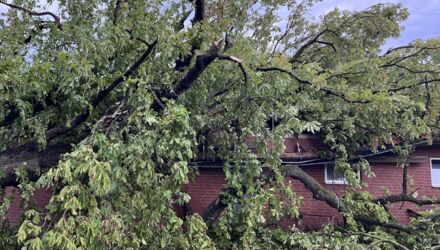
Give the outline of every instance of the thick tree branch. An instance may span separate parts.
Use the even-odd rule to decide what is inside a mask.
[[[183,56],[182,58],[175,61],[175,70],[179,71],[183,71],[182,70],[190,65],[191,61],[197,50],[201,48],[202,40],[199,38],[194,41],[191,45],[191,47],[189,53]],[[197,23],[202,22],[205,18],[205,1],[203,0],[195,0],[195,14],[193,19],[191,20],[193,25]],[[180,20],[181,24],[178,24],[177,30],[183,29],[183,25],[187,17],[187,16],[184,15],[189,15],[190,13],[189,11],[188,13],[184,14],[183,18]]]
[[[378,226],[385,228],[392,229],[404,232],[410,234],[414,233],[415,231],[414,229],[408,226],[400,224],[392,223],[381,222],[374,219],[369,216],[361,215],[357,215],[356,217],[355,215],[355,220],[362,223],[371,225]]]
[[[404,163],[403,167],[402,182],[402,194],[407,195],[408,193],[408,187],[407,189],[408,181],[408,168],[409,164],[405,163]],[[402,204],[403,206],[403,203]]]
[[[350,209],[346,206],[339,196],[323,187],[311,176],[304,171],[299,166],[288,164],[280,167],[281,172],[287,177],[298,180],[312,193],[314,199],[326,202],[331,207],[335,209],[342,214],[346,214],[350,213]],[[369,216],[360,214],[354,214],[354,219],[361,223],[401,231],[410,234],[416,230],[409,226],[393,223],[379,221]],[[207,224],[210,225],[215,221],[227,205],[224,201],[223,202],[222,193],[215,201],[210,204],[208,208],[204,211],[202,216]],[[383,205],[389,202],[410,201],[420,205],[436,204],[440,203],[439,201],[421,201],[416,199],[409,195],[405,196],[402,195],[398,196],[391,196],[372,201]],[[273,175],[273,170],[265,169],[260,177],[267,182]]]
[[[43,151],[39,151],[35,145],[26,145],[21,147],[0,152],[0,164],[2,177],[0,179],[0,187],[10,186],[14,186],[18,184],[16,173],[16,171],[21,169],[26,172],[29,180],[33,181],[38,178],[40,169],[43,169],[51,167],[57,164],[61,155],[71,150],[71,146],[69,144],[59,143],[47,146]]]
[[[301,181],[304,184],[305,188],[312,192],[314,198],[318,200],[324,201],[333,208],[337,209],[340,212],[347,212],[348,210],[341,199],[334,193],[324,188],[312,177],[305,172],[299,167],[295,165],[288,164],[281,166],[281,170],[287,178],[288,177]]]
[[[395,66],[395,67],[403,69],[411,73],[416,74],[434,74],[432,75],[438,74],[438,72],[431,70],[418,70],[412,69],[402,65],[398,64],[393,64],[395,65],[388,65],[391,66]]]
[[[294,179],[298,180],[302,182],[306,188],[312,192],[314,198],[325,202],[331,207],[344,214],[350,212],[341,199],[334,193],[325,189],[312,177],[305,172],[299,167],[295,165],[288,164],[281,167],[281,171],[283,172],[286,177],[290,177]],[[414,231],[411,227],[399,224],[382,222],[368,216],[358,214],[353,216],[355,220],[361,223],[378,226],[386,228],[393,229],[408,233],[412,233]]]
[[[333,43],[322,41],[318,41],[320,40],[316,41],[316,43],[323,44],[329,46],[333,49],[334,52],[337,52],[336,48]]]
[[[204,71],[214,60],[218,57],[221,46],[222,40],[219,40],[215,42],[214,41],[210,49],[207,53],[197,56],[196,61],[194,65],[187,73],[183,78],[174,84],[174,88],[172,92],[164,93],[157,95],[159,97],[154,100],[151,106],[152,109],[158,112],[162,111],[163,107],[161,98],[176,99],[185,91],[190,88],[193,83]]]
[[[16,178],[15,172],[17,168],[24,167],[27,172],[35,172],[37,168],[46,168],[51,167],[57,163],[61,155],[69,151],[71,147],[57,147],[58,144],[50,145],[43,151],[39,151],[35,141],[30,141],[30,142],[20,147],[13,149],[0,152],[0,166],[4,172],[3,176],[0,180],[0,186],[4,186],[16,184],[14,181]],[[123,76],[117,78],[110,83],[106,88],[99,92],[91,101],[93,108],[100,104],[109,93],[129,77],[143,64],[146,59],[153,51],[157,43],[156,39],[129,69],[125,72]],[[45,135],[48,142],[72,130],[84,122],[90,116],[90,110],[86,110],[72,119],[69,126],[61,125],[48,130]]]
[[[112,19],[114,26],[117,23],[120,12],[122,2],[123,3],[125,3],[125,0],[117,0],[115,4],[115,6],[113,10],[113,21]]]
[[[203,0],[195,0],[195,13],[194,17],[192,21],[193,24],[203,21],[205,18],[205,1]]]
[[[107,87],[99,92],[91,102],[93,107],[97,107],[106,96],[115,88],[123,82],[135,72],[145,61],[147,57],[151,54],[157,43],[156,39],[147,49],[129,69],[121,76],[112,81]],[[51,129],[46,132],[46,140],[50,141],[51,140],[70,131],[78,126],[84,122],[88,118],[90,114],[90,110],[86,110],[72,119],[69,126],[62,125]]]
[[[191,14],[191,10],[185,12],[184,13],[183,11],[182,16],[179,20],[175,28],[175,31],[179,31],[183,29],[185,27],[184,24],[187,19],[190,15]]]
[[[10,125],[20,116],[20,112],[18,108],[14,105],[10,104],[5,105],[10,107],[7,108],[10,110],[9,112],[0,123],[0,127],[2,127]],[[44,110],[46,105],[47,106],[52,106],[55,104],[54,103],[51,99],[49,94],[44,101],[45,102],[38,102],[34,100],[25,100],[35,104],[32,106],[33,114],[36,114]]]
[[[220,194],[218,198],[212,202],[210,204],[202,213],[202,217],[208,227],[210,228],[214,223],[223,211],[227,206],[227,205],[223,200],[223,194]]]
[[[309,81],[301,79],[293,73],[291,71],[284,69],[276,67],[259,67],[258,66],[257,71],[265,72],[276,71],[287,74],[293,78],[300,83],[312,86],[313,84]],[[434,79],[426,80],[416,83],[412,85],[398,87],[387,90],[387,92],[391,93],[413,88],[418,86],[435,82],[440,82],[440,78],[436,78]],[[320,88],[320,90],[326,93],[326,94],[335,96],[343,100],[348,103],[354,104],[355,103],[360,103],[362,104],[369,103],[369,101],[357,100],[351,100],[349,99],[345,96],[343,94],[337,93],[329,89],[324,88]],[[380,92],[381,91],[374,91],[371,93],[376,94]]]

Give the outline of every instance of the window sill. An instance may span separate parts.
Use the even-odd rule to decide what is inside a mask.
[[[325,184],[330,185],[347,185],[347,183],[345,182],[339,182],[325,181]],[[439,187],[440,189],[440,186]]]

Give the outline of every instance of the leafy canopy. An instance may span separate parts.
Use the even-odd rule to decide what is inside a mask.
[[[36,188],[52,188],[53,194],[46,212],[27,204],[25,216],[16,235],[0,234],[2,244],[20,244],[30,249],[177,248],[186,249],[247,248],[360,249],[368,247],[414,249],[436,245],[439,225],[435,220],[420,219],[398,229],[388,226],[394,222],[383,205],[372,201],[371,195],[355,191],[363,184],[355,177],[358,169],[369,171],[368,161],[350,162],[361,148],[369,147],[374,151],[391,144],[396,139],[402,142],[394,149],[403,157],[407,156],[411,146],[422,137],[433,138],[439,132],[439,85],[440,41],[436,39],[414,41],[409,45],[384,51],[383,46],[387,38],[398,37],[401,30],[400,22],[408,17],[408,11],[400,5],[378,4],[358,13],[336,9],[313,21],[305,18],[306,11],[314,4],[315,0],[237,1],[80,0],[40,1],[25,0],[7,1],[1,3],[7,9],[0,20],[0,147],[0,162],[4,170],[4,178],[18,176],[23,197],[28,199]],[[284,151],[283,137],[316,133],[329,148],[322,156],[334,160],[351,184],[346,197],[337,197],[316,187],[312,177],[303,175],[300,168],[281,166],[280,154]],[[198,171],[192,164],[202,153],[225,162],[226,186],[217,204],[221,212],[213,222],[210,217],[189,213],[184,219],[176,215],[174,207],[187,204],[190,198],[183,188]],[[340,200],[344,206],[338,207],[346,222],[344,227],[335,229],[330,226],[314,232],[302,232],[297,229],[283,230],[274,225],[286,218],[298,219],[302,199],[285,181],[285,176],[299,179],[328,203]],[[271,138],[274,148],[262,164],[243,141],[255,135],[260,155],[265,149],[264,139]],[[271,170],[271,178],[263,178],[265,169]]]

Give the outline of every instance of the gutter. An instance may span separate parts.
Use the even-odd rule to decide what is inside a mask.
[[[281,165],[291,164],[299,166],[313,166],[329,164],[333,164],[336,160],[334,158],[330,160],[324,160],[320,158],[316,157],[311,159],[300,161],[281,161]],[[224,161],[193,161],[188,164],[191,166],[197,166],[201,168],[223,168]],[[374,153],[368,153],[357,156],[349,159],[348,161],[354,161],[359,160],[362,158],[369,158],[386,154],[393,153],[394,148],[390,148]],[[428,144],[428,140],[424,140],[419,142],[414,145],[415,148],[425,146],[436,145],[440,145],[440,137],[437,137],[432,140],[432,144]],[[261,161],[263,163],[265,162]]]

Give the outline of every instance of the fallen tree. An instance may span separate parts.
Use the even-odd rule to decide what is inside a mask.
[[[72,0],[52,5],[57,11],[42,10],[31,1],[22,1],[18,4],[0,1],[7,9],[6,22],[1,22],[0,79],[0,133],[3,139],[0,143],[1,187],[17,186],[27,198],[35,188],[52,187],[53,195],[46,212],[28,207],[15,242],[33,249],[48,248],[200,248],[272,248],[289,247],[330,248],[338,246],[414,248],[437,245],[438,214],[422,215],[409,226],[396,223],[385,207],[390,203],[409,202],[422,206],[439,204],[437,199],[426,200],[413,198],[405,170],[402,181],[402,193],[373,198],[357,194],[356,188],[362,185],[354,176],[357,170],[369,171],[368,161],[352,161],[360,149],[388,147],[401,158],[404,171],[408,165],[405,161],[420,138],[432,138],[439,134],[439,39],[430,39],[383,51],[385,40],[400,35],[400,22],[407,18],[408,12],[399,5],[376,5],[359,12],[332,10],[315,23],[303,17],[314,1],[282,1],[275,4],[264,1],[223,1],[215,3],[201,0],[175,2],[115,0],[102,2],[90,1],[79,4]],[[316,133],[329,148],[322,156],[335,162],[335,167],[344,173],[352,189],[343,197],[325,189],[297,165],[282,165],[280,160],[285,136]],[[189,165],[201,150],[224,161],[228,184],[221,196],[200,216],[191,213],[183,186],[195,172]],[[286,177],[299,180],[313,195],[341,213],[345,221],[343,227],[333,230],[324,229],[315,232],[283,231],[274,226],[283,218],[299,218],[300,199],[284,181]],[[257,155],[267,149],[263,141],[270,136],[275,146],[264,162],[257,161]],[[256,136],[258,153],[250,152],[244,141],[251,136]],[[172,208],[176,203],[188,208],[186,218],[179,218]],[[287,16],[276,15],[280,10],[287,10]]]

